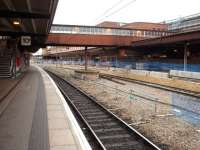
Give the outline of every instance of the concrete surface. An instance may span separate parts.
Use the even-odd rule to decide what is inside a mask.
[[[0,79],[0,86],[1,84],[0,89],[0,103],[2,101],[4,96],[7,95],[10,90],[15,86],[19,79],[19,78],[15,79]]]
[[[191,79],[195,79],[200,80],[200,73],[198,72],[183,71],[174,70],[170,70],[170,73],[169,73],[171,77],[176,76],[174,77],[179,77]]]
[[[24,76],[21,76],[15,79],[0,79],[0,86],[1,84],[0,89],[0,115],[1,115],[8,105],[9,104],[9,100],[5,101],[4,100],[9,94],[15,87],[18,83],[23,77]]]
[[[65,150],[76,150],[81,149],[74,134],[70,125],[71,124],[70,119],[67,118],[63,104],[52,83],[46,75],[40,71],[35,67],[30,67],[29,71],[28,71],[24,77],[14,89],[6,97],[5,101],[9,101],[8,105],[5,110],[0,116],[0,150]]]
[[[5,111],[1,114],[0,119],[0,149],[3,150],[25,150],[32,149],[29,147],[29,143],[32,145],[31,141],[28,140],[31,139],[33,133],[34,127],[35,129],[37,122],[33,123],[33,120],[38,119],[33,117],[37,117],[35,114],[36,105],[37,101],[44,101],[44,99],[37,98],[37,97],[42,95],[44,98],[45,96],[42,88],[43,84],[41,81],[41,77],[39,73],[33,68],[31,68],[25,76],[24,78],[10,94],[6,97],[5,101],[10,101],[10,102]],[[46,143],[40,142],[42,138],[37,134],[34,138],[34,145],[37,145],[38,149],[48,149],[48,143]],[[43,133],[43,132],[40,134],[47,134],[47,132]],[[37,131],[40,132],[39,128]],[[44,124],[45,120],[43,120]]]

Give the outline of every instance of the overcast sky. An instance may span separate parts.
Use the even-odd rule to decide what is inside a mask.
[[[200,0],[135,0],[137,1],[131,0],[59,0],[58,6],[54,20],[54,23],[59,24],[64,24],[95,25],[103,21],[113,21],[129,23],[132,22],[160,22],[177,18],[197,13],[200,13]],[[109,11],[105,15],[101,15],[106,11],[113,6],[118,3],[118,5]],[[124,6],[126,8],[117,11]]]

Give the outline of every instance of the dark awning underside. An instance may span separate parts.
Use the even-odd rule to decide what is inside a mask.
[[[46,37],[47,34],[49,33],[55,12],[57,6],[58,0],[1,0],[0,3],[0,36],[6,36],[19,37],[24,35],[28,35],[31,36],[32,40],[32,48],[37,47],[44,44]],[[19,21],[20,25],[19,26],[13,25],[13,21],[15,21],[15,20]]]

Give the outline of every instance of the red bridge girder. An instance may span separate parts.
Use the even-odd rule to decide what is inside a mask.
[[[105,35],[94,35],[78,34],[74,34],[56,33],[50,33],[48,36],[46,43],[46,45],[53,46],[89,46],[93,47],[104,46],[131,46],[132,42],[144,39],[144,37],[125,36]]]

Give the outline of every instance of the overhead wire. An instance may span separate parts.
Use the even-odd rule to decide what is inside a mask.
[[[98,17],[94,20],[98,20],[104,16],[108,13],[113,9],[123,2],[125,0],[119,0],[118,2],[113,5],[105,11]]]
[[[117,13],[123,9],[127,7],[131,4],[137,0],[133,0],[129,2],[123,5],[123,6],[112,12],[107,15],[97,22],[103,21],[102,20],[111,16]]]

